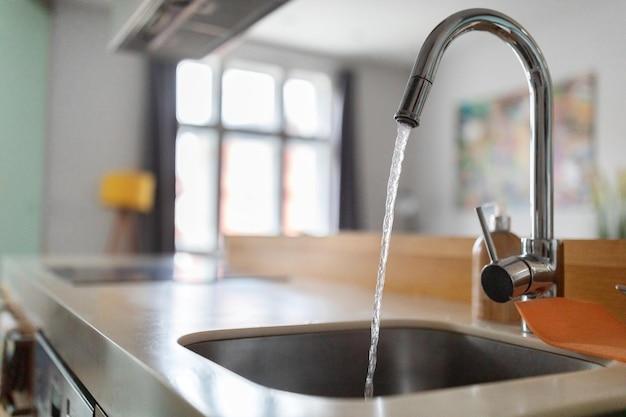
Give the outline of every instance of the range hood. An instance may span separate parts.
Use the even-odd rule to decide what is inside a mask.
[[[114,35],[109,45],[110,49],[117,51],[122,50],[138,51],[161,57],[177,59],[190,58],[201,58],[242,32],[254,23],[286,2],[288,0],[113,0],[112,5]]]

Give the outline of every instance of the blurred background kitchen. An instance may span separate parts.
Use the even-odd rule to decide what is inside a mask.
[[[550,66],[555,90],[555,233],[558,238],[626,237],[626,53],[624,47],[625,1],[547,0],[514,1],[408,0],[291,0],[205,56],[213,39],[224,34],[205,25],[206,41],[161,35],[158,58],[131,49],[148,49],[136,38],[130,41],[118,5],[137,2],[108,0],[0,0],[0,253],[78,254],[112,252],[173,252],[209,253],[218,249],[222,235],[328,235],[343,230],[380,230],[395,129],[393,117],[421,42],[439,21],[456,10],[476,6],[494,8],[514,17],[534,35]],[[472,207],[489,200],[504,203],[513,218],[513,230],[520,235],[528,235],[528,94],[523,73],[513,53],[494,36],[476,33],[458,39],[445,57],[419,126],[410,138],[398,198],[396,231],[428,234],[479,235]],[[219,11],[220,0],[203,11],[209,15]],[[115,204],[116,198],[134,200],[134,205]],[[142,196],[118,196],[132,191]]]

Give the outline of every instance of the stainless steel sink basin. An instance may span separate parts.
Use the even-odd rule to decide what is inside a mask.
[[[378,364],[375,380],[375,395],[383,396],[501,381],[534,376],[583,370],[602,366],[597,364],[576,358],[455,332],[422,328],[400,327],[381,329]],[[332,397],[362,397],[366,370],[369,340],[369,329],[332,331],[205,341],[189,344],[187,348],[251,381],[270,388],[309,395]]]

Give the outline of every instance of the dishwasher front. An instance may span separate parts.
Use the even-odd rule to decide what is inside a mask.
[[[41,333],[37,333],[35,337],[34,380],[34,404],[38,417],[83,417],[104,416],[93,398],[76,378],[72,374]]]

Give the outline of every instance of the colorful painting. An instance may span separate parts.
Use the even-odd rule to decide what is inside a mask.
[[[521,92],[489,100],[464,101],[459,108],[458,151],[459,163],[459,187],[457,195],[458,205],[464,207],[474,207],[488,201],[499,201],[511,206],[528,205],[529,185],[529,152],[530,148],[529,101],[528,92]],[[575,206],[591,204],[594,169],[594,150],[593,141],[595,77],[590,74],[554,84],[554,113],[553,128],[554,150],[555,206]]]

